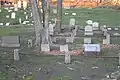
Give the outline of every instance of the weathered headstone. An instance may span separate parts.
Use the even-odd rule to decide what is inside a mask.
[[[75,14],[77,13],[72,13],[73,16],[77,15]]]
[[[17,3],[18,8],[21,8],[22,7],[22,3],[21,0],[19,0]]]
[[[19,18],[19,22],[21,25],[22,21],[21,18]]]
[[[71,57],[70,52],[65,52],[65,64],[70,64],[71,62]]]
[[[2,42],[1,46],[4,47],[20,47],[20,37],[18,36],[3,36],[2,38]]]
[[[89,25],[92,25],[93,23],[93,21],[92,20],[88,20],[85,22]]]
[[[9,26],[11,24],[9,22],[5,24],[5,26]]]
[[[90,44],[91,42],[91,38],[84,38],[84,44]]]
[[[29,39],[28,42],[28,46],[29,48],[32,47],[33,43],[32,44],[32,39]]]
[[[28,15],[26,15],[26,21],[28,19]]]
[[[93,30],[92,26],[88,25],[86,27],[85,25],[85,30],[84,35],[93,35]]]
[[[6,15],[6,18],[9,18],[9,15]]]
[[[41,51],[49,52],[50,51],[50,47],[49,44],[41,44]]]
[[[19,49],[14,49],[14,59],[15,61],[20,59],[19,54]]]
[[[73,18],[71,18],[69,23],[70,27],[73,26],[75,26],[75,19]]]
[[[97,22],[93,22],[92,26],[93,28],[93,30],[98,30],[99,28],[99,23]]]
[[[60,52],[68,52],[69,50],[68,49],[68,45],[60,45]]]
[[[14,19],[16,18],[16,13],[14,12],[11,13],[11,18]]]

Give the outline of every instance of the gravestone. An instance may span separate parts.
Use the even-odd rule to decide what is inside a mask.
[[[11,14],[11,19],[15,19],[16,18],[16,14],[17,13],[13,12]]]
[[[72,32],[73,32],[73,36],[76,36],[76,31],[77,33],[78,27],[76,25],[75,28]]]
[[[1,12],[2,12],[1,8],[0,11]]]
[[[50,47],[49,44],[41,44],[41,51],[49,52],[50,51]]]
[[[65,13],[65,15],[68,15],[70,13]]]
[[[43,13],[43,9],[40,9],[41,13]]]
[[[52,35],[53,35],[54,31],[54,26],[51,24],[49,24],[49,34]]]
[[[60,45],[60,52],[68,52],[69,50],[68,49],[68,45]]]
[[[73,16],[77,15],[75,14],[77,13],[72,13]]]
[[[93,30],[92,26],[88,25],[86,27],[85,25],[85,30],[84,35],[93,35]]]
[[[70,52],[65,52],[65,64],[70,64],[71,62],[71,57]]]
[[[93,22],[92,26],[93,28],[93,30],[98,30],[99,28],[99,23],[97,22]]]
[[[17,3],[18,8],[21,8],[22,7],[22,3],[21,0],[19,0]]]
[[[53,13],[56,14],[57,14],[57,9],[53,9]]]
[[[12,10],[8,10],[8,12],[12,12]]]
[[[19,22],[21,25],[22,21],[21,18],[19,18]]]
[[[6,18],[9,18],[9,15],[6,15]]]
[[[33,39],[29,39],[28,42],[28,46],[29,48],[32,47],[32,43],[33,45],[32,40]]]
[[[15,61],[20,59],[19,56],[19,49],[14,49],[14,59]]]
[[[26,10],[27,6],[27,1],[25,0],[23,0],[23,9]]]
[[[32,17],[33,15],[31,12],[30,16]]]
[[[5,26],[9,26],[11,24],[9,22],[5,24]]]
[[[3,23],[0,23],[0,26],[3,26]]]
[[[20,37],[18,36],[3,36],[2,39],[1,47],[20,47]]]
[[[84,38],[84,44],[90,44],[91,42],[91,38]]]
[[[93,23],[93,21],[92,20],[88,20],[85,22],[89,25],[92,25]]]
[[[24,14],[27,14],[25,11]]]
[[[103,44],[110,44],[110,34],[107,33],[106,35],[106,39],[103,39]]]
[[[28,15],[26,15],[26,21],[28,19]]]
[[[114,28],[114,30],[118,31],[118,28]]]
[[[74,39],[74,37],[67,37],[66,39],[66,43],[73,43]]]
[[[52,42],[55,42],[56,44],[56,38],[52,38]]]
[[[30,22],[31,21],[23,21],[23,24],[26,24]]]
[[[75,26],[75,19],[73,18],[71,18],[69,23],[70,27],[73,26]]]
[[[120,34],[119,33],[115,33],[112,35],[116,36],[120,36]]]
[[[107,30],[111,31],[112,29],[111,28],[107,28]]]

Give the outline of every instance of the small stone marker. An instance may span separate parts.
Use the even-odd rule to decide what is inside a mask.
[[[26,15],[26,21],[28,19],[28,15]]]
[[[97,22],[93,22],[92,26],[93,28],[93,30],[98,30],[99,28],[99,23]]]
[[[32,44],[32,39],[29,39],[28,42],[28,47],[31,48],[33,43]]]
[[[8,10],[8,12],[11,12],[13,10]]]
[[[3,26],[3,23],[0,23],[0,26]]]
[[[56,14],[57,14],[57,9],[53,9],[53,13]]]
[[[19,56],[19,49],[15,49],[14,52],[14,59],[15,61],[20,59]]]
[[[41,44],[41,51],[49,52],[50,50],[49,44]]]
[[[25,11],[24,14],[27,14]]]
[[[70,52],[65,52],[65,64],[70,64],[71,63],[71,59]]]
[[[70,13],[65,13],[65,15],[68,15]]]
[[[41,13],[43,13],[43,9],[40,9]]]
[[[118,31],[118,28],[114,28],[114,30]]]
[[[2,12],[1,8],[0,11],[1,12]]]
[[[18,9],[17,4],[14,4],[14,11],[18,11]]]
[[[9,18],[9,15],[6,15],[6,18]]]
[[[11,14],[11,18],[14,19],[15,19],[16,15],[16,13],[12,12]]]
[[[6,26],[9,26],[10,25],[9,21],[7,24],[6,22]]]
[[[73,18],[71,18],[69,24],[71,26],[75,26],[75,19]]]
[[[73,43],[74,39],[73,37],[67,37],[66,40],[67,43]]]
[[[113,29],[110,28],[107,28],[109,31]]]
[[[19,18],[19,22],[21,25],[22,21],[21,18]]]
[[[33,16],[31,12],[30,16],[32,17]]]
[[[68,49],[68,45],[60,45],[60,52],[68,52],[69,50]]]
[[[77,15],[75,14],[77,13],[72,13],[73,16]]]
[[[91,38],[84,38],[84,44],[90,44],[91,42]]]
[[[92,25],[93,23],[93,21],[92,20],[88,20],[85,22],[89,25]]]

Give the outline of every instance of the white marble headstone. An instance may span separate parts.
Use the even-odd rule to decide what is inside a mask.
[[[19,49],[15,49],[14,52],[14,60],[19,60],[20,59],[19,54]]]
[[[41,13],[43,13],[43,9],[40,9]]]
[[[73,18],[71,18],[69,24],[71,26],[75,26],[75,19]]]
[[[65,15],[68,15],[70,13],[65,13]]]
[[[16,13],[14,12],[11,13],[11,18],[14,19],[16,18]]]
[[[9,21],[7,24],[6,22],[6,26],[9,26],[10,25]]]
[[[30,16],[32,17],[33,16],[31,12]]]
[[[28,15],[26,15],[26,21],[28,19]]]
[[[93,31],[93,30],[92,26],[88,25],[86,26],[85,27],[85,31]]]
[[[23,9],[25,10],[27,7],[27,1],[25,0],[23,0]]]
[[[6,18],[9,18],[9,15],[6,15]]]
[[[0,23],[0,26],[3,26],[3,23]]]
[[[27,14],[25,11],[24,14]]]
[[[85,43],[90,44],[91,42],[91,38],[84,38],[84,45]]]
[[[41,51],[49,52],[50,50],[49,44],[41,44]]]
[[[77,13],[72,13],[73,16],[77,15],[75,14]]]
[[[21,25],[22,21],[21,18],[19,18],[19,22]]]
[[[69,50],[68,49],[68,45],[60,45],[60,51],[63,52],[68,52]]]
[[[57,14],[57,9],[53,9],[53,13],[56,14]]]
[[[33,43],[32,44],[32,39],[29,39],[28,42],[28,46],[29,48],[32,47]]]
[[[92,25],[93,23],[93,21],[92,20],[88,20],[85,22],[89,25]]]
[[[99,28],[99,23],[97,22],[93,22],[92,26],[93,28],[93,30],[98,30]]]
[[[1,8],[0,11],[1,12],[2,12]]]
[[[11,12],[13,10],[8,10],[8,12]]]

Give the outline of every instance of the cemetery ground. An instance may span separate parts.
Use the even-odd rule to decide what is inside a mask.
[[[114,72],[119,71],[118,64],[118,58],[112,57],[114,58],[103,58],[89,57],[85,57],[81,55],[77,56],[72,56],[72,60],[71,64],[66,65],[65,63],[64,65],[64,56],[55,56],[45,55],[41,52],[42,53],[37,53],[34,51],[35,49],[34,47],[29,49],[26,45],[27,45],[27,41],[28,39],[32,39],[35,40],[34,32],[34,28],[20,24],[20,25],[17,24],[19,28],[15,28],[11,27],[0,28],[0,36],[9,35],[17,35],[21,37],[20,41],[21,45],[20,52],[20,60],[18,61],[14,61],[13,58],[13,49],[5,48],[0,47],[0,54],[1,52],[0,59],[0,80],[61,80],[82,80],[82,78],[88,78],[88,80],[100,80],[106,76],[106,74]],[[119,24],[120,18],[117,16],[120,16],[120,12],[112,9],[108,9],[102,8],[103,9],[96,8],[98,9],[79,9],[63,10],[63,24],[67,25],[69,24],[69,20],[70,18],[74,18],[78,20],[77,21],[76,24],[79,25],[84,26],[86,20],[91,19],[98,22],[103,25],[103,24],[114,27],[115,26],[120,26],[120,22]],[[109,52],[107,49],[103,51],[102,50],[101,55],[105,55],[109,56],[110,55],[115,56],[118,54],[118,50],[113,50],[115,49],[110,50],[109,48]],[[7,11],[2,14],[0,12],[0,22],[7,23],[5,22],[11,21],[11,23],[17,22],[18,24],[18,19],[5,19],[5,15],[4,15]],[[79,37],[81,38],[76,39],[72,45],[71,43],[73,49],[74,48],[76,49],[82,47],[78,45],[79,44],[83,44],[83,37]],[[116,44],[120,44],[119,40],[120,38],[118,37],[114,37],[112,41],[112,43]],[[99,43],[102,41],[97,38],[94,38],[93,43]],[[25,18],[24,12],[20,12],[22,13],[22,15],[18,14],[23,18]],[[73,16],[72,15],[71,16],[72,12],[76,12],[77,15]],[[65,16],[64,13],[64,11],[69,13],[69,14]],[[53,17],[52,13],[51,16],[52,17]]]

